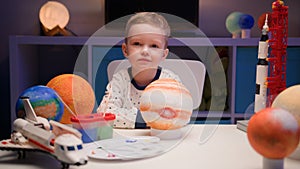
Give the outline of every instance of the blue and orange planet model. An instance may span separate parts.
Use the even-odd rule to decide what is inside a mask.
[[[37,85],[29,88],[23,91],[20,95],[17,101],[16,105],[16,109],[17,117],[23,117],[25,116],[25,112],[23,103],[21,99],[22,96],[26,96],[30,98],[30,102],[35,111],[37,115],[37,116],[41,116],[50,120],[60,121],[62,117],[64,110],[64,106],[56,92],[52,89],[46,86],[41,85]]]
[[[16,104],[16,109],[17,117],[24,117],[25,113],[22,101],[20,98],[23,96],[29,97],[31,103],[36,115],[46,118],[49,120],[54,120],[60,122],[64,124],[71,124],[71,117],[78,115],[85,115],[93,113],[95,102],[95,97],[94,92],[90,84],[83,78],[77,75],[73,74],[63,74],[57,76],[53,78],[48,82],[46,86],[41,85],[33,86],[23,91],[20,95],[18,100]]]

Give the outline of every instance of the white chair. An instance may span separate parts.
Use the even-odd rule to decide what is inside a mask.
[[[179,76],[182,82],[192,95],[193,101],[193,108],[196,109],[200,106],[202,98],[203,89],[206,71],[206,69],[203,63],[199,61],[193,60],[171,59],[166,59],[165,61],[161,63],[161,67],[171,70]],[[110,62],[107,69],[108,76],[109,82],[112,78],[114,73],[122,69],[126,68],[130,66],[129,61],[126,59],[122,60],[117,60]]]

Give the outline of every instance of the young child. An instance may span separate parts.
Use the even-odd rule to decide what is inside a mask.
[[[146,124],[142,118],[139,109],[140,104],[139,100],[144,89],[152,82],[160,78],[172,78],[180,82],[181,82],[178,76],[169,70],[159,67],[159,64],[166,59],[169,51],[167,48],[168,38],[170,35],[170,28],[165,18],[157,13],[151,12],[142,12],[134,14],[127,22],[125,30],[125,39],[122,45],[122,50],[125,57],[126,57],[132,66],[127,69],[121,70],[115,74],[107,86],[106,92],[100,105],[97,110],[97,112],[110,112],[116,114],[116,119],[114,123],[114,128],[146,128]]]

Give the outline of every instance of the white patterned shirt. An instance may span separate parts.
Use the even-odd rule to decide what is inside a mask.
[[[108,84],[106,88],[106,92],[96,112],[108,112],[113,113],[117,116],[114,122],[114,128],[135,128],[135,124],[137,113],[139,110],[140,102],[140,98],[142,94],[143,90],[146,86],[141,88],[135,85],[131,82],[132,79],[128,69],[123,69],[118,72],[114,74],[112,80]],[[181,82],[180,78],[176,74],[171,71],[167,69],[162,68],[160,72],[159,70],[155,78],[171,78]],[[157,79],[154,78],[153,81]]]

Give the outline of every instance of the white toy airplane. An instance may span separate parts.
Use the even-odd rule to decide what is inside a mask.
[[[83,143],[81,139],[81,133],[75,129],[66,125],[50,120],[50,122],[46,119],[41,117],[37,117],[29,101],[29,97],[22,97],[23,102],[26,114],[26,119],[18,118],[13,123],[13,131],[11,135],[11,139],[8,139],[0,141],[0,150],[5,150],[18,151],[19,158],[25,158],[25,151],[40,151],[48,153],[54,156],[57,160],[61,162],[63,169],[69,168],[69,165],[83,165],[87,163],[88,157],[86,153],[83,148]],[[50,125],[52,126],[52,130],[50,130]]]

